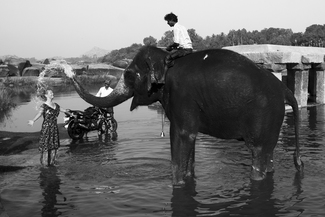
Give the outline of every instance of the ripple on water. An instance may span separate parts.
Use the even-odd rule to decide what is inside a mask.
[[[51,216],[188,216],[265,216],[265,212],[270,216],[323,216],[325,191],[323,187],[325,174],[324,124],[320,123],[324,120],[324,106],[316,109],[309,109],[307,113],[302,108],[301,147],[306,170],[303,174],[297,173],[293,163],[292,154],[294,150],[293,128],[291,115],[286,117],[274,155],[275,172],[269,174],[265,180],[258,182],[249,180],[251,160],[251,155],[244,143],[232,140],[226,141],[202,135],[198,135],[196,149],[195,182],[189,182],[182,188],[171,188],[170,151],[169,138],[159,138],[160,127],[152,126],[151,121],[138,119],[130,122],[124,121],[119,126],[119,138],[115,141],[102,141],[93,134],[83,141],[73,142],[69,140],[64,142],[57,167],[43,170],[36,166],[21,169],[0,174],[1,182],[1,202],[10,216],[45,216],[46,211]],[[152,123],[157,124],[161,117],[157,117]],[[319,117],[315,122],[316,110]]]

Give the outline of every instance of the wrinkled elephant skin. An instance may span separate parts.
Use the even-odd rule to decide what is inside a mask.
[[[164,58],[168,53],[156,47],[143,47],[134,58],[131,64],[127,67],[115,89],[108,97],[98,98],[88,93],[77,81],[75,77],[71,78],[78,93],[85,101],[96,106],[105,107],[115,106],[133,96],[131,110],[140,105],[148,105],[156,101],[160,101],[170,122],[170,137],[173,184],[181,184],[188,178],[194,177],[195,146],[196,137],[199,132],[223,139],[235,139],[244,141],[246,145],[252,154],[252,160],[251,179],[256,180],[261,180],[265,178],[267,172],[273,172],[273,151],[277,143],[285,112],[285,103],[290,105],[293,109],[295,124],[296,149],[294,153],[294,163],[298,171],[303,171],[303,164],[300,159],[299,146],[299,112],[297,102],[292,92],[278,79],[270,72],[259,67],[246,57],[232,51],[221,49],[199,51],[175,60],[175,64],[165,72]]]

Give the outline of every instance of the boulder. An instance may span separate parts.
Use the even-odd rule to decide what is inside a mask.
[[[104,64],[89,64],[88,66],[87,75],[104,75],[108,74],[109,70],[111,67],[110,65]]]
[[[48,58],[46,58],[43,63],[44,64],[50,64],[50,62]]]
[[[18,66],[19,63],[27,61],[26,60],[26,59],[14,56],[7,56],[4,61],[6,64],[10,64],[13,65]]]
[[[5,77],[9,76],[9,69],[7,65],[0,65],[0,77]]]
[[[19,76],[19,74],[18,67],[12,64],[8,64],[7,66],[9,70],[9,76]]]
[[[34,62],[36,63],[31,63],[32,66],[43,70],[45,68],[46,64],[41,63],[38,63]]]
[[[28,67],[23,70],[22,75],[23,76],[39,76],[39,75],[41,71],[41,69],[37,67],[35,67],[31,66],[33,67]]]
[[[23,61],[19,63],[18,62],[18,66],[19,76],[22,76],[23,70],[28,67],[31,67],[32,66],[29,60],[24,60],[26,61]]]
[[[87,74],[87,66],[81,65],[71,65],[73,69],[73,71],[76,75],[80,75]]]
[[[130,63],[132,60],[124,59],[123,60],[119,60],[115,61],[112,65],[116,67],[123,68],[123,69],[127,68],[127,67]]]
[[[119,79],[123,70],[122,68],[118,68],[111,65],[105,64],[90,64],[88,65],[72,65],[73,71],[74,71],[76,75],[112,75],[118,78]]]

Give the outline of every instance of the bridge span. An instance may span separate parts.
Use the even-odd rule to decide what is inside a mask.
[[[264,44],[266,45],[244,45],[224,47],[223,49],[233,50],[247,57],[257,64],[272,72],[273,73],[292,90],[297,100],[300,107],[307,106],[308,102],[319,104],[325,104],[325,65],[324,61],[325,57],[325,48],[311,47],[285,46]]]

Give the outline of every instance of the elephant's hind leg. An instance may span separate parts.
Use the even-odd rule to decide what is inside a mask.
[[[252,164],[251,175],[251,179],[256,180],[263,180],[268,172],[273,172],[274,170],[273,153],[277,140],[278,137],[274,134],[273,138],[268,137],[267,139],[257,140],[255,140],[250,142],[246,142],[247,147],[248,146],[252,153]]]
[[[249,145],[252,155],[252,159],[251,174],[250,176],[252,180],[263,180],[266,176],[266,164],[265,160],[266,160],[265,156],[263,156],[262,151],[262,147],[255,147],[251,145]]]

